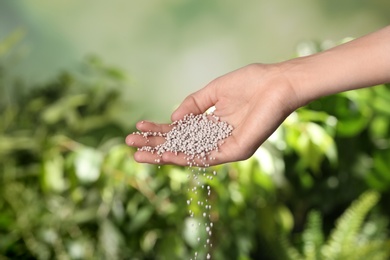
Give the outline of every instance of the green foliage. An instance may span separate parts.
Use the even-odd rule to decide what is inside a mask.
[[[190,259],[195,251],[199,251],[199,259],[205,256],[205,250],[198,245],[196,237],[206,237],[203,231],[194,231],[190,228],[194,220],[188,216],[187,199],[194,195],[187,191],[193,184],[188,181],[189,169],[171,166],[160,167],[136,163],[132,158],[134,150],[124,145],[124,137],[131,131],[138,116],[130,101],[133,88],[126,77],[118,70],[105,65],[95,58],[91,58],[76,71],[63,73],[49,83],[34,87],[5,81],[6,69],[0,76],[0,259]],[[349,92],[321,99],[293,113],[266,143],[249,160],[215,167],[217,174],[213,180],[201,179],[211,187],[212,196],[208,198],[212,207],[210,214],[214,223],[211,254],[214,259],[353,259],[364,255],[366,259],[387,259],[390,246],[388,221],[390,214],[388,206],[390,181],[389,173],[390,147],[389,109],[390,91],[388,85],[369,89]],[[201,211],[196,205],[190,205],[192,212]],[[194,200],[207,195],[199,193]]]
[[[111,206],[113,199],[103,200],[102,195],[112,193],[112,187],[105,187],[106,174],[114,166],[105,162],[117,154],[129,156],[130,150],[117,150],[123,139],[116,138],[123,134],[123,125],[116,115],[123,105],[119,93],[125,82],[123,77],[109,68],[105,68],[99,61],[92,59],[83,67],[83,74],[64,73],[51,83],[28,92],[18,84],[13,89],[7,88],[5,83],[1,84],[1,92],[6,94],[1,96],[0,105],[2,119],[0,123],[0,208],[1,212],[0,231],[0,253],[10,257],[34,257],[40,259],[72,257],[82,254],[82,258],[92,258],[96,249],[103,255],[119,255],[118,246],[121,240],[115,236],[117,228],[113,226],[110,219],[105,219],[106,208]],[[111,246],[96,248],[97,243],[106,244],[101,241],[109,231]]]
[[[302,254],[296,249],[284,241],[285,250],[288,252],[289,259],[303,259],[307,260],[338,259],[388,259],[390,256],[390,239],[381,237],[371,237],[367,234],[363,232],[364,221],[369,211],[378,203],[379,195],[377,192],[369,191],[360,196],[338,219],[335,227],[331,232],[327,241],[324,241],[324,234],[322,228],[322,219],[319,211],[310,211],[306,227],[302,234],[303,251]],[[370,224],[375,226],[375,223]]]
[[[303,247],[303,254],[307,260],[311,260],[320,259],[321,253],[321,247],[324,242],[324,235],[322,229],[322,221],[320,213],[316,211],[311,211],[308,216],[307,226],[302,235],[302,239],[304,244]]]
[[[356,241],[364,219],[371,208],[377,203],[378,199],[378,194],[374,193],[367,193],[362,195],[360,199],[353,203],[351,207],[345,211],[342,217],[340,217],[337,223],[336,228],[330,235],[328,244],[324,247],[323,252],[324,258],[333,259],[344,259],[347,257],[351,257],[356,258],[359,256],[361,256],[359,250],[355,250],[358,244]],[[358,245],[360,246],[366,246],[364,245]]]

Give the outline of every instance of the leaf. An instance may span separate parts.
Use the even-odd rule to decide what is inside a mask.
[[[74,165],[75,163],[75,173],[79,180],[84,183],[91,183],[96,181],[100,176],[101,172],[100,168],[103,160],[103,155],[97,150],[92,148],[86,147],[82,147],[77,150],[75,154]]]
[[[389,142],[389,133],[390,127],[389,116],[386,116],[376,115],[373,119],[369,126],[369,128],[371,135],[374,140],[384,140],[388,139],[386,143],[388,144]]]
[[[315,172],[319,171],[322,162],[325,157],[328,158],[329,162],[333,164],[337,163],[337,151],[335,143],[332,136],[328,133],[318,124],[311,122],[297,122],[294,124],[292,123],[286,124],[286,141],[289,146],[294,149],[299,156],[299,161],[298,165],[301,171],[309,168]]]
[[[66,182],[64,176],[64,159],[59,153],[55,153],[44,159],[43,164],[41,175],[41,179],[42,183],[41,184],[45,190],[49,191],[62,192],[66,187]]]
[[[134,232],[136,230],[140,228],[146,223],[148,222],[152,215],[154,211],[155,210],[151,207],[147,206],[140,209],[131,220],[130,222],[129,229],[130,232]]]
[[[350,259],[357,260],[363,259],[378,260],[388,260],[390,256],[390,240],[388,241],[371,241],[370,243],[356,247],[355,246],[353,255],[351,255]]]
[[[283,232],[290,232],[292,229],[294,224],[294,220],[291,212],[287,207],[283,205],[279,205],[276,210],[275,215],[276,220],[278,224],[281,228]]]
[[[53,124],[57,123],[61,120],[75,120],[70,116],[73,115],[74,117],[74,113],[71,113],[75,108],[84,104],[87,102],[89,97],[85,94],[81,94],[77,95],[72,95],[66,96],[60,99],[60,100],[49,106],[43,111],[41,115],[43,120],[48,124]]]
[[[356,246],[356,237],[362,226],[364,219],[369,211],[376,205],[379,199],[379,193],[372,191],[368,191],[364,193],[355,201],[350,206],[337,221],[336,227],[331,233],[327,243],[324,246],[322,251],[324,259],[344,259],[353,254]]]
[[[297,249],[290,244],[288,239],[287,239],[286,235],[282,235],[282,236],[280,239],[281,252],[277,252],[283,257],[279,257],[279,259],[294,260],[301,260],[305,259],[303,257]]]
[[[324,235],[322,229],[322,219],[320,213],[317,211],[312,211],[308,214],[308,218],[305,230],[304,230],[302,235],[303,243],[303,252],[306,260],[319,260],[321,255],[321,248],[324,242]]]
[[[117,228],[109,219],[104,219],[100,226],[99,235],[99,243],[104,253],[105,259],[110,259],[114,260],[120,258],[121,245],[123,241],[123,238],[120,232]]]

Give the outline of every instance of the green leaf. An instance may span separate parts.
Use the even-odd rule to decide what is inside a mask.
[[[87,102],[89,97],[85,94],[81,94],[77,95],[72,95],[64,97],[58,101],[51,105],[46,108],[42,113],[42,119],[48,124],[53,124],[57,123],[61,120],[69,120],[74,121],[73,117],[75,116],[74,111],[75,108],[84,104]]]
[[[99,243],[104,253],[105,259],[110,259],[114,260],[116,259],[120,259],[121,247],[123,242],[123,238],[120,231],[117,228],[109,219],[104,219],[100,226],[99,235]]]
[[[75,154],[74,164],[75,168],[75,173],[79,180],[84,183],[91,183],[97,181],[100,176],[101,172],[100,168],[103,160],[103,155],[97,150],[92,148],[86,147],[82,147],[77,150]]]
[[[308,214],[308,218],[305,230],[304,230],[302,235],[303,243],[303,253],[306,260],[321,260],[321,248],[324,242],[324,235],[322,229],[322,219],[320,213],[317,211],[312,211]]]
[[[327,243],[324,246],[322,251],[324,259],[345,259],[352,255],[357,245],[356,240],[358,233],[362,227],[364,219],[368,213],[377,203],[379,199],[379,193],[372,191],[368,191],[364,193],[355,201],[352,204],[343,214],[338,220],[335,229],[331,233]]]
[[[131,232],[135,232],[134,231],[139,229],[148,222],[152,215],[154,211],[153,207],[147,206],[140,209],[136,212],[135,216],[131,218],[128,230]]]
[[[54,153],[44,159],[43,164],[42,171],[41,175],[42,185],[45,190],[50,191],[61,192],[65,190],[66,186],[66,181],[64,177],[64,160],[62,156],[58,153]]]

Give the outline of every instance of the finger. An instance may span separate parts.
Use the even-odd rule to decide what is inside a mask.
[[[209,85],[202,89],[186,97],[176,110],[173,112],[171,117],[172,121],[176,121],[182,118],[187,114],[193,113],[194,114],[200,114],[204,112],[215,104],[217,100],[215,92],[215,84],[211,83]]]
[[[134,158],[137,162],[142,163],[144,163],[162,165],[170,164],[182,166],[189,166],[188,161],[183,153],[178,154],[169,152],[165,152],[164,154],[160,155],[158,154],[145,151],[138,151],[134,154]]]
[[[160,155],[158,155],[158,154],[145,151],[138,151],[134,153],[134,160],[140,163],[156,164],[160,165],[165,164]]]
[[[141,121],[136,124],[136,128],[140,131],[145,132],[157,132],[164,133],[169,132],[172,128],[173,127],[169,124],[160,124],[152,122],[146,121]]]
[[[154,147],[165,142],[165,138],[164,137],[156,136],[146,136],[146,137],[141,134],[134,133],[136,134],[131,134],[127,136],[125,141],[127,145],[134,147],[138,147],[139,148],[145,146],[149,146]]]
[[[167,164],[170,164],[184,166],[204,166],[199,159],[191,159],[190,156],[186,155],[187,154],[181,153],[165,152],[162,156],[163,162]]]

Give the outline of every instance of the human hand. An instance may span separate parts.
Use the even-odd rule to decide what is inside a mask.
[[[289,114],[299,107],[320,97],[354,89],[376,85],[390,82],[390,56],[390,25],[378,31],[320,53],[272,65],[252,64],[227,74],[214,80],[202,89],[188,96],[172,115],[171,120],[176,121],[191,113],[196,114],[204,113],[208,108],[215,106],[214,114],[234,127],[232,134],[220,148],[218,152],[214,151],[208,156],[216,159],[204,163],[212,165],[248,159],[256,150],[273,132]],[[136,161],[150,163],[170,163],[180,165],[187,165],[187,161],[183,156],[165,152],[160,159],[158,155],[138,150],[134,155]],[[127,144],[134,147],[155,146],[165,141],[164,137],[155,137],[145,138],[139,135],[131,134],[126,139]],[[141,131],[168,132],[172,127],[167,124],[143,123],[139,122],[136,127]]]
[[[201,114],[211,107],[215,107],[214,115],[227,122],[234,127],[232,135],[228,137],[218,151],[214,151],[208,156],[216,159],[205,162],[206,164],[213,165],[248,159],[256,150],[276,129],[289,114],[301,105],[290,82],[277,65],[252,64],[227,74],[214,80],[202,89],[188,96],[171,116],[172,122],[181,119],[187,114]],[[133,155],[136,161],[145,163],[187,165],[188,161],[180,154],[176,155],[167,151],[161,156],[145,151],[138,151]],[[153,147],[164,142],[164,138],[159,136],[146,138],[138,134],[131,134],[125,139],[128,145],[140,148],[147,145]],[[157,124],[152,122],[140,121],[136,126],[139,131],[144,132],[149,131],[166,133],[173,127],[168,124]]]

